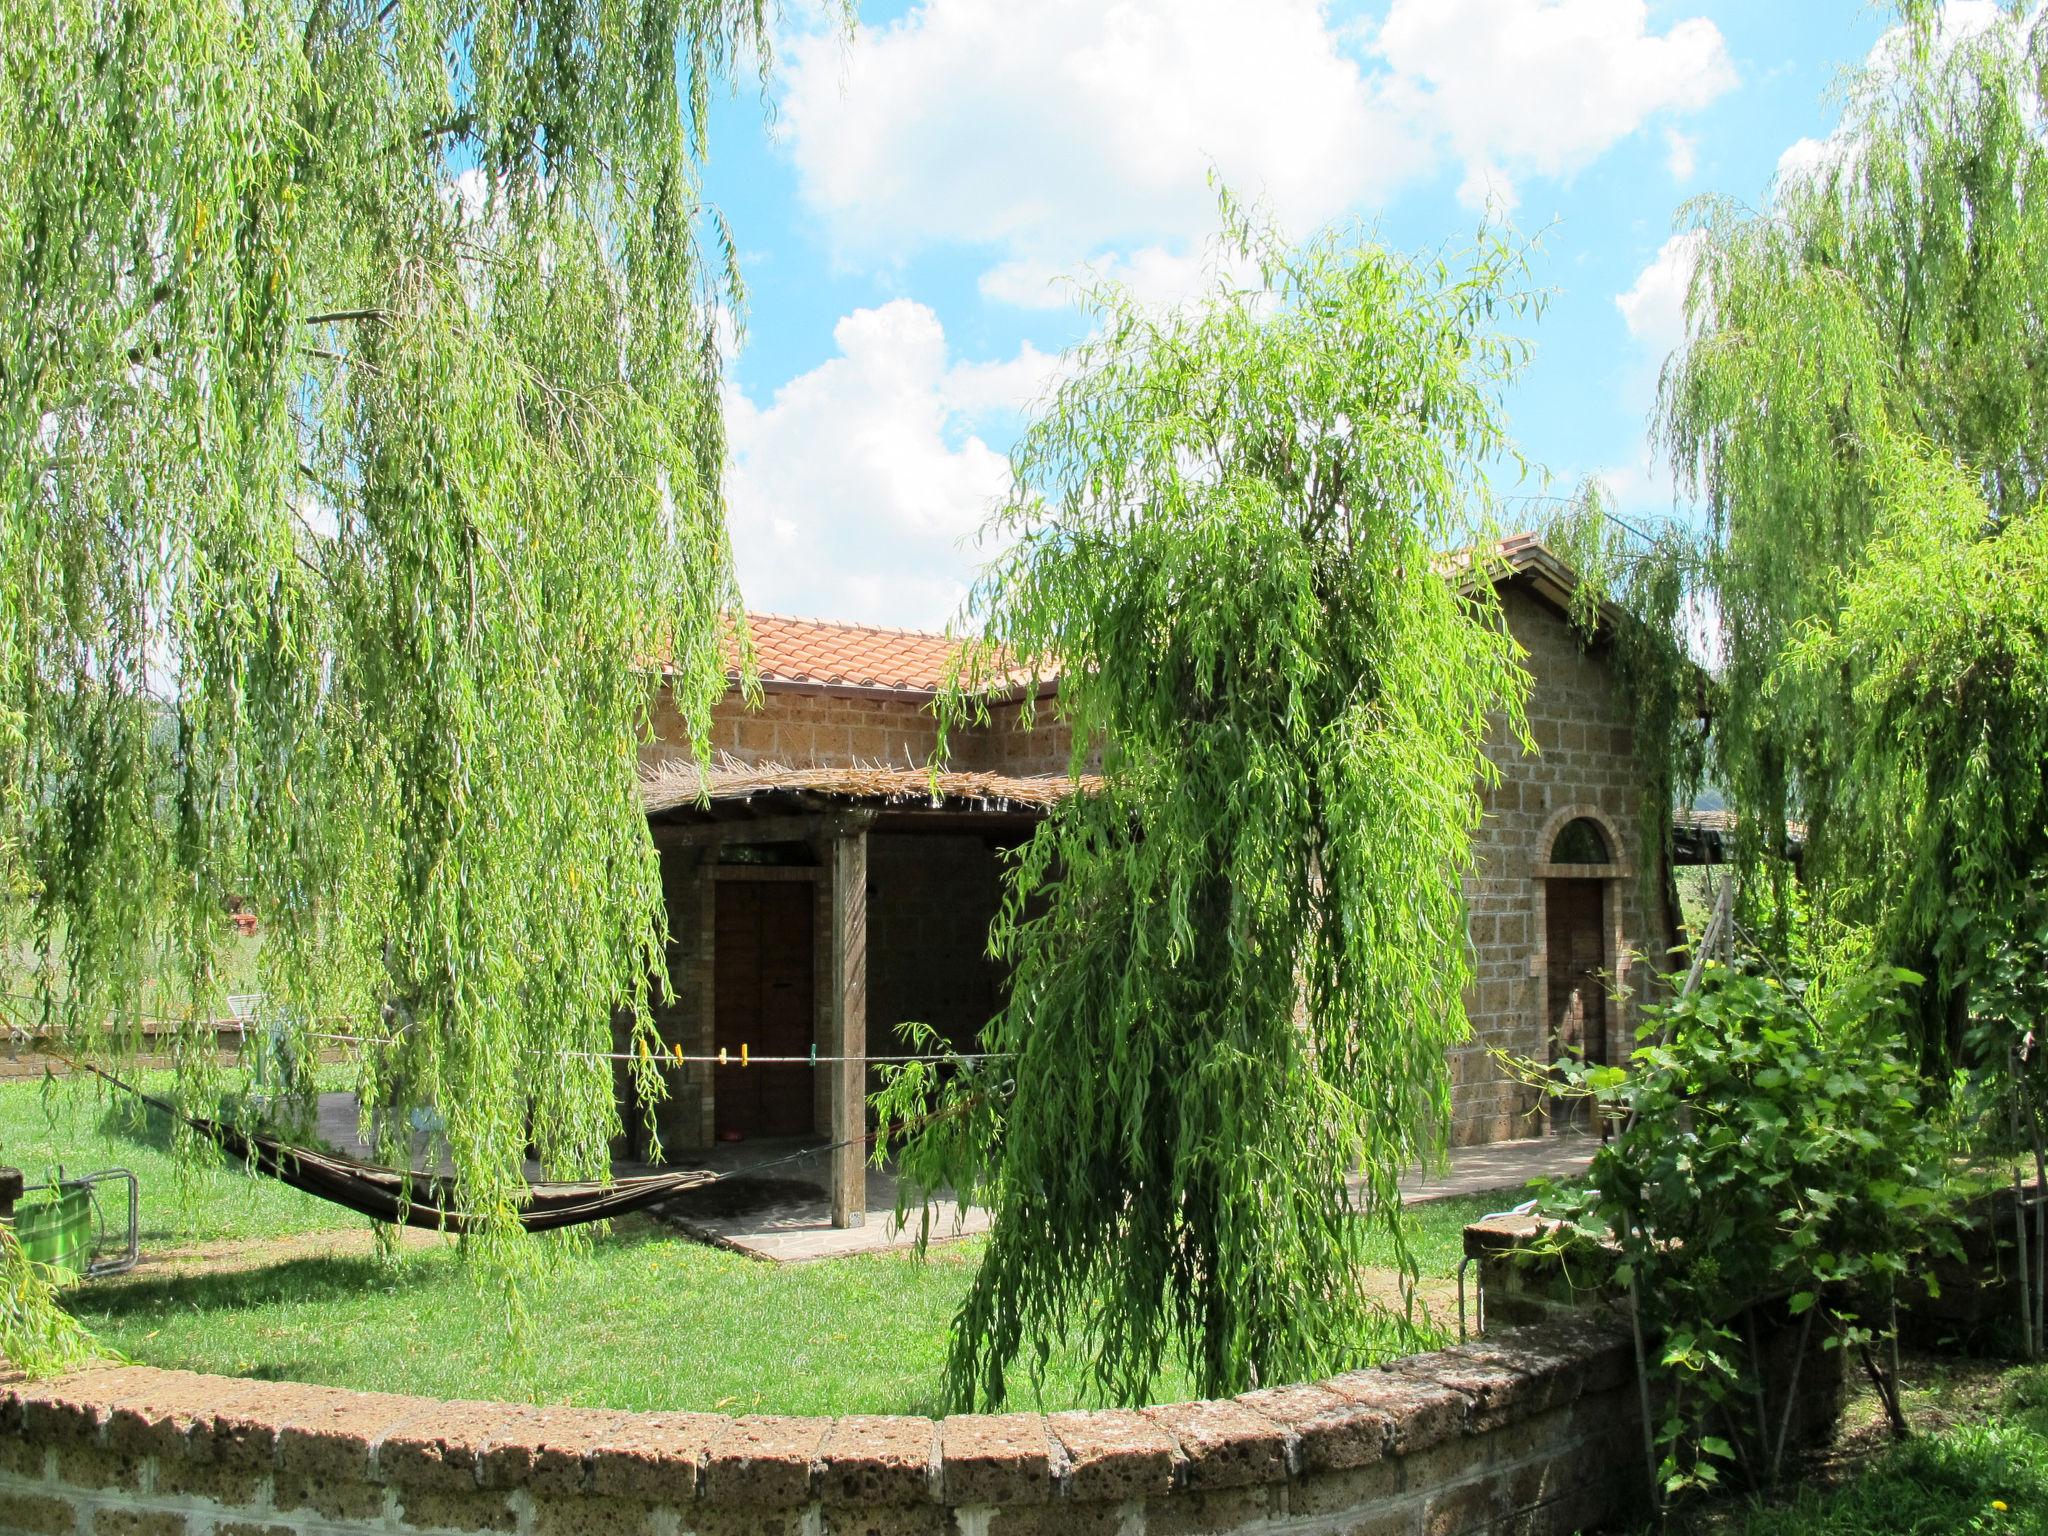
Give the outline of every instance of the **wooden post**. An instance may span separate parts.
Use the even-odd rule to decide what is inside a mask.
[[[866,1210],[866,1004],[867,846],[866,821],[848,818],[832,841],[832,930],[830,984],[834,989],[832,1055],[840,1058],[829,1065],[832,1151],[830,1173],[831,1215],[835,1229],[864,1226]]]

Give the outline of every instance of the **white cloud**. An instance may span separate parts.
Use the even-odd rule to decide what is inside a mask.
[[[955,363],[947,370],[941,391],[949,408],[965,416],[1012,415],[1035,405],[1055,378],[1061,364],[1058,356],[1042,352],[1026,339],[1015,357],[1001,361]]]
[[[1009,485],[1007,462],[971,426],[1027,406],[1051,380],[1058,361],[1026,344],[1012,359],[990,362],[952,361],[938,317],[922,303],[899,300],[844,316],[833,330],[839,354],[782,385],[765,406],[729,389],[726,416],[731,452],[728,486],[731,530],[743,593],[753,607],[823,617],[918,626],[939,626],[956,610],[979,559],[970,540]]]
[[[1146,305],[1171,305],[1185,302],[1219,281],[1235,286],[1251,286],[1259,280],[1254,264],[1235,258],[1219,268],[1204,255],[1180,253],[1159,245],[1149,245],[1127,254],[1109,251],[1064,268],[1055,262],[1033,258],[1013,258],[984,271],[978,283],[982,295],[993,300],[1027,309],[1057,309],[1073,302],[1077,283],[1112,282]]]
[[[1133,286],[1171,296],[1196,286],[1199,242],[1216,220],[1210,168],[1242,195],[1259,199],[1294,234],[1388,197],[1455,158],[1468,202],[1512,208],[1520,178],[1569,175],[1659,115],[1697,111],[1735,83],[1724,43],[1711,21],[1692,17],[1653,33],[1644,0],[1395,0],[1381,25],[1335,22],[1316,0],[1090,0],[927,0],[893,23],[864,30],[846,47],[836,34],[798,37],[787,43],[782,130],[805,200],[820,213],[843,257],[887,263],[942,242],[987,247],[993,260],[981,290],[993,300],[1059,308],[1070,296],[1046,280],[1089,259]]]
[[[983,272],[978,281],[979,292],[988,299],[1022,309],[1047,310],[1065,308],[1072,298],[1066,270],[1057,263],[1040,259],[1016,258],[1001,262]]]
[[[1781,153],[1776,166],[1775,179],[1783,184],[1807,179],[1827,166],[1839,150],[1833,138],[1825,140],[1801,136]]]
[[[1215,214],[1205,175],[1212,164],[1241,192],[1264,196],[1288,225],[1311,225],[1405,180],[1430,153],[1378,104],[1363,70],[1327,26],[1316,0],[1128,0],[1108,8],[1093,0],[930,0],[892,24],[863,30],[847,50],[833,37],[802,37],[788,47],[782,120],[806,200],[825,213],[841,246],[857,254],[890,256],[935,240],[991,244],[1063,265],[1095,249],[1208,230]]]
[[[1678,20],[1663,34],[1651,32],[1646,0],[1396,0],[1376,40],[1376,50],[1395,73],[1387,95],[1430,120],[1467,167],[1467,184],[1482,171],[1500,196],[1508,177],[1570,176],[1660,113],[1701,110],[1737,82],[1719,29],[1703,17]]]
[[[1667,128],[1664,135],[1667,150],[1666,166],[1674,180],[1680,183],[1690,181],[1696,171],[1697,162],[1698,136],[1683,134],[1674,128]]]
[[[1647,432],[1647,419],[1656,391],[1658,375],[1667,357],[1685,341],[1685,302],[1695,268],[1701,234],[1687,230],[1668,238],[1626,291],[1614,296],[1614,303],[1635,345],[1618,358],[1621,401],[1644,411],[1646,431],[1626,460],[1599,467],[1592,475],[1604,483],[1620,515],[1632,521],[1657,522],[1683,512],[1671,466]]]
[[[1488,159],[1470,159],[1457,189],[1457,198],[1464,206],[1483,211],[1490,217],[1503,218],[1511,215],[1519,205],[1520,197],[1514,182],[1500,166]]]
[[[1684,340],[1685,328],[1684,306],[1694,270],[1700,236],[1695,230],[1677,233],[1665,241],[1653,261],[1640,272],[1628,290],[1613,299],[1631,335],[1646,350],[1661,356],[1673,350]]]
[[[1603,467],[1594,472],[1594,478],[1600,480],[1622,515],[1647,514],[1653,517],[1665,517],[1671,515],[1675,499],[1675,480],[1669,464],[1646,444],[1632,460]]]

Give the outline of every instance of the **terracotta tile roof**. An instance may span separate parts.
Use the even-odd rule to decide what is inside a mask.
[[[929,632],[827,622],[770,614],[748,613],[747,623],[762,682],[935,693],[942,685],[961,642],[953,637]],[[729,643],[726,657],[729,676],[738,677],[738,647]]]
[[[926,769],[877,766],[794,768],[771,763],[745,764],[723,758],[707,771],[688,761],[643,772],[640,782],[643,809],[649,814],[689,808],[704,800],[729,803],[781,792],[803,791],[840,799],[891,805],[988,809],[1047,809],[1073,794],[1093,792],[1102,781],[1091,774],[1075,779],[1063,774],[1022,776],[952,770],[938,774],[935,792],[933,777]]]
[[[956,637],[925,631],[840,623],[764,613],[748,613],[747,620],[761,682],[771,685],[847,688],[921,694],[937,693],[962,642]],[[1524,533],[1503,538],[1496,547],[1507,574],[1545,577],[1568,590],[1577,577],[1531,533]],[[1471,570],[1476,552],[1469,548],[1448,552],[1437,559],[1438,570],[1453,579]],[[729,642],[725,648],[728,676],[738,679],[738,647]]]

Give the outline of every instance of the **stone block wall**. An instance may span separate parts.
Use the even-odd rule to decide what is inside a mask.
[[[710,750],[715,758],[722,753],[746,764],[767,763],[796,767],[843,767],[854,766],[925,767],[937,746],[937,722],[927,698],[918,695],[854,697],[781,688],[764,689],[759,710],[747,710],[738,692],[729,693],[712,711]],[[692,755],[683,723],[664,689],[654,713],[654,741],[641,750],[642,767],[689,761]]]
[[[1188,1536],[1232,1532],[1343,1536],[1555,1536],[1633,1519],[1641,1512],[1640,1430],[1626,1337],[1587,1320],[1569,1320],[1310,1384],[1141,1410],[986,1416],[794,1418],[618,1411],[433,1400],[123,1366],[0,1386],[0,1529],[68,1536],[320,1536],[343,1531],[732,1536]]]
[[[1625,1327],[1630,1305],[1626,1286],[1617,1283],[1599,1251],[1578,1251],[1569,1262],[1532,1249],[1559,1233],[1560,1222],[1532,1215],[1490,1217],[1464,1228],[1464,1250],[1476,1283],[1475,1314],[1487,1335],[1538,1332],[1560,1320],[1611,1319],[1617,1328]],[[1804,1453],[1834,1440],[1848,1392],[1848,1350],[1832,1346],[1825,1328],[1811,1328],[1815,1312],[1792,1317],[1783,1295],[1761,1299],[1733,1324],[1753,1338],[1768,1426],[1748,1408],[1718,1419],[1707,1431],[1740,1441],[1752,1463],[1772,1457],[1776,1433],[1782,1433],[1787,1447]],[[1668,1413],[1667,1387],[1651,1379],[1652,1417],[1661,1422]],[[1654,1334],[1647,1344],[1653,1360],[1660,1346]],[[1639,1441],[1632,1454],[1644,1454]],[[1629,1370],[1634,1371],[1632,1340]]]
[[[1645,864],[1659,853],[1648,845],[1632,737],[1632,712],[1604,653],[1587,645],[1555,607],[1511,582],[1500,593],[1510,631],[1526,653],[1531,684],[1525,710],[1536,752],[1528,755],[1503,726],[1497,726],[1485,748],[1501,778],[1484,796],[1484,817],[1474,841],[1475,870],[1465,883],[1475,972],[1466,1000],[1473,1038],[1451,1056],[1455,1143],[1465,1145],[1540,1134],[1544,1128],[1537,1094],[1505,1079],[1487,1054],[1489,1047],[1544,1060],[1548,1052],[1545,872],[1554,837],[1572,818],[1591,817],[1605,830],[1615,861],[1583,872],[1603,879],[1607,946],[1620,996],[1609,1005],[1605,1026],[1610,1061],[1621,1061],[1632,1044],[1637,1011],[1672,941],[1672,920],[1660,884],[1643,879]]]
[[[1899,1325],[1908,1339],[1930,1347],[1964,1347],[2016,1358],[2025,1354],[2022,1309],[2048,1260],[2048,1251],[2035,1219],[2034,1208],[2048,1193],[2040,1184],[2029,1182],[2018,1192],[2009,1187],[1992,1190],[1969,1200],[1960,1211],[1959,1256],[1933,1255],[1902,1284]],[[2025,1258],[2020,1254],[2021,1234],[2015,1223],[2015,1207],[2023,1196],[2029,1213],[2025,1225]],[[2025,1290],[2019,1285],[2023,1265],[2030,1284]]]
[[[995,772],[1019,776],[1067,773],[1069,768],[1073,741],[1072,728],[1056,716],[1051,699],[1038,699],[1030,728],[1023,724],[1021,703],[1005,703],[992,707],[988,724],[957,736],[953,743],[954,766],[961,769]],[[1100,765],[1098,752],[1090,766]]]
[[[730,693],[713,709],[710,750],[745,763],[771,763],[793,767],[891,766],[923,768],[937,748],[937,722],[929,697],[914,694],[853,696],[779,687],[764,689],[759,709],[748,710],[737,692]],[[1054,716],[1050,699],[1040,701],[1032,729],[1023,728],[1019,703],[994,705],[989,724],[955,731],[949,742],[952,769],[1021,775],[1064,774],[1068,768],[1073,732]],[[655,740],[641,751],[642,766],[689,761],[691,754],[684,725],[664,689],[654,713]]]

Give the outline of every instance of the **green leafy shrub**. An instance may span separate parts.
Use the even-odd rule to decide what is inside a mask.
[[[1891,1397],[1869,1347],[1891,1329],[1891,1303],[1899,1284],[1932,1249],[1954,1253],[1951,1138],[1945,1122],[1929,1112],[1914,1066],[1897,1045],[1915,976],[1902,970],[1869,974],[1810,999],[1774,978],[1716,965],[1695,994],[1647,1010],[1642,1043],[1627,1068],[1573,1066],[1562,1093],[1594,1096],[1621,1131],[1595,1154],[1583,1189],[1565,1198],[1563,1243],[1581,1252],[1592,1243],[1611,1258],[1613,1279],[1632,1296],[1666,1401],[1656,1434],[1666,1492],[1715,1483],[1732,1462],[1757,1486],[1774,1480],[1780,1454],[1782,1405],[1766,1403],[1758,1337],[1768,1318],[1798,1317],[1803,1337],[1818,1325],[1824,1347],[1855,1349]]]

